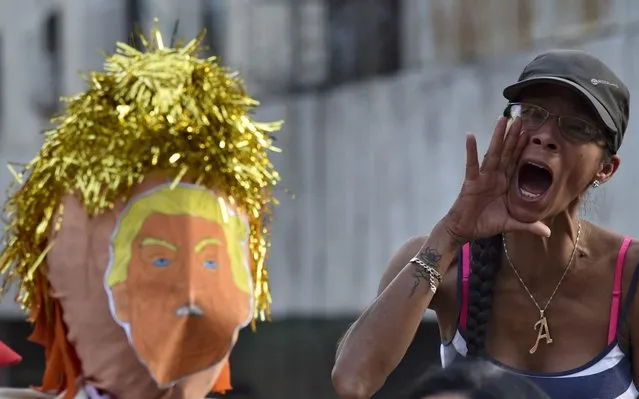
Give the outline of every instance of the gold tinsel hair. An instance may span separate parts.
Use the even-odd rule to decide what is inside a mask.
[[[48,240],[51,230],[59,228],[58,210],[63,196],[72,193],[79,195],[89,215],[94,215],[112,208],[116,201],[128,198],[131,188],[153,170],[164,170],[172,173],[176,183],[187,175],[203,186],[215,187],[225,193],[227,202],[245,211],[249,217],[251,266],[255,290],[255,320],[269,317],[270,297],[265,260],[268,252],[270,209],[274,201],[272,190],[280,178],[269,158],[269,151],[274,150],[271,133],[279,129],[282,122],[256,123],[249,113],[259,103],[248,96],[241,80],[236,74],[220,66],[216,58],[199,58],[201,36],[183,46],[165,47],[156,27],[150,41],[142,37],[143,52],[118,42],[116,53],[107,57],[103,72],[93,72],[86,78],[89,88],[83,93],[66,100],[63,115],[53,119],[55,128],[45,133],[44,142],[38,155],[20,171],[14,171],[20,187],[9,198],[4,209],[8,224],[5,239],[5,247],[0,257],[0,271],[4,277],[4,288],[17,283],[19,290],[18,299],[33,320],[41,315],[48,318],[54,306],[48,294],[46,255],[52,244]]]

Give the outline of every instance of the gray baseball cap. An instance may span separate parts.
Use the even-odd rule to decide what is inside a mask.
[[[539,55],[524,68],[517,82],[505,88],[503,92],[504,97],[510,101],[518,101],[524,89],[533,85],[541,83],[548,83],[564,85],[578,92],[593,108],[597,115],[608,131],[611,150],[616,154],[621,144],[627,127],[629,116],[629,90],[611,69],[595,56],[579,50],[553,50]]]

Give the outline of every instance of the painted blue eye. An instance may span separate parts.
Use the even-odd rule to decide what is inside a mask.
[[[211,260],[205,260],[203,263],[204,268],[213,269],[217,267],[217,261]]]
[[[161,268],[169,266],[171,264],[171,260],[166,258],[154,258],[152,262],[154,266]]]

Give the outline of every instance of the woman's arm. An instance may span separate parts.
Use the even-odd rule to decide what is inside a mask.
[[[416,255],[427,259],[444,276],[449,266],[456,256],[459,246],[441,222],[434,229],[418,251],[415,251],[414,239],[408,242],[395,254],[379,287],[384,286],[384,280],[390,280],[395,270],[400,270],[388,285],[351,327],[339,344],[334,368],[332,374],[333,384],[339,396],[344,399],[368,399],[382,387],[387,377],[397,366],[405,354],[426,311],[434,297],[430,287],[429,277],[421,266],[408,262]]]
[[[430,288],[429,274],[419,265],[409,263],[413,254],[404,249],[395,256],[389,268],[403,268],[400,272],[352,326],[340,345],[332,374],[333,384],[342,399],[367,399],[382,387],[387,377],[402,359],[412,340],[425,311],[430,305],[434,295]],[[516,117],[506,135],[507,119],[501,116],[495,127],[489,148],[480,166],[475,138],[471,133],[466,136],[466,171],[461,190],[455,202],[447,214],[438,224],[416,255],[444,276],[459,249],[459,243],[510,231],[524,231],[545,237],[551,236],[549,228],[541,222],[523,222],[512,217],[507,208],[505,199],[520,156],[530,139],[521,129],[521,121]]]

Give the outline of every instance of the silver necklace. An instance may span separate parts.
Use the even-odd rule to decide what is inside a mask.
[[[506,238],[505,234],[502,234],[502,239],[504,251],[507,260],[519,281],[539,311],[540,317],[538,321],[534,325],[534,330],[539,332],[535,344],[530,348],[529,353],[534,354],[538,348],[539,342],[544,338],[547,345],[553,342],[551,335],[547,318],[545,312],[565,278],[574,260],[577,250],[577,246],[579,242],[581,230],[581,222],[579,219],[577,233],[575,242],[569,261],[565,267],[562,275],[556,285],[545,306],[542,308],[534,297],[520,275],[517,269],[514,265],[511,259],[508,251]]]

